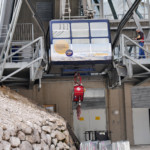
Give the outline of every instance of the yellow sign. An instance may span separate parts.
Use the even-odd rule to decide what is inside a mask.
[[[93,55],[95,56],[108,56],[108,53],[97,53],[95,54]]]
[[[96,120],[100,120],[100,116],[96,116],[95,119]]]
[[[57,43],[54,44],[54,48],[57,53],[61,54],[65,54],[65,53],[69,48],[69,43],[68,45],[67,41],[63,40],[59,40],[55,42]]]
[[[80,117],[79,119],[80,121],[84,121],[84,117]]]

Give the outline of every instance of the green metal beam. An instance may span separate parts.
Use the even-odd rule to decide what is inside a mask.
[[[112,0],[108,0],[108,2],[110,6],[114,19],[118,19],[114,6],[112,2]]]
[[[142,19],[143,19],[143,17],[139,11],[138,12],[138,7],[135,11],[139,18]]]
[[[95,3],[98,4],[99,4],[99,1],[98,0],[94,0]],[[99,9],[99,7],[97,6],[98,11]]]

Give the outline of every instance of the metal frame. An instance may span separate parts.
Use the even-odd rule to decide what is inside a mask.
[[[69,20],[55,21],[56,20],[50,21],[50,38],[51,36],[50,41],[50,43],[53,44],[53,39],[70,39],[71,41],[72,44],[72,39],[90,39],[90,42],[92,38],[108,38],[110,43],[111,41],[110,29],[109,20],[105,19],[100,19],[102,20]],[[89,27],[89,32],[90,32],[90,27],[90,23],[94,23],[92,22],[106,22],[108,26],[108,36],[104,37],[91,37],[90,33],[89,34],[89,37],[72,37],[71,23],[88,23]],[[52,25],[54,23],[63,23],[61,24],[65,23],[69,23],[70,27],[70,38],[53,38],[53,34],[52,30],[53,32]]]
[[[21,8],[23,1],[24,0],[17,0],[16,3],[16,5],[13,14],[10,26],[4,43],[0,44],[3,46],[0,56],[0,82],[4,82],[15,81],[13,82],[20,81],[18,82],[25,81],[30,81],[30,83],[35,81],[37,79],[41,80],[43,72],[44,67],[42,65],[42,60],[43,62],[45,57],[44,38],[42,37],[40,37],[34,40],[34,33],[33,24],[26,24],[31,31],[30,35],[30,39],[24,40],[23,41],[20,39],[16,41],[18,42],[14,42],[13,39],[17,24],[17,22]],[[26,67],[29,71],[30,75],[29,79],[24,78],[20,78],[20,76],[15,77],[13,76],[25,69]],[[4,71],[6,68],[12,70],[10,69],[16,70],[4,76],[3,77]],[[21,48],[17,48],[15,52],[12,52],[12,46],[14,45],[18,46]],[[13,57],[19,59],[21,58],[22,60],[21,62],[17,60],[16,62],[12,61],[13,59]],[[22,24],[19,24],[21,28],[25,29],[24,26],[26,25]],[[23,56],[23,52],[25,54],[29,54],[31,56]],[[27,49],[29,49],[29,52],[24,52]],[[17,36],[21,37],[21,33]],[[39,83],[40,85],[38,86],[42,86],[40,81]],[[20,55],[21,56],[16,56],[16,54]],[[24,59],[28,58],[28,61]]]
[[[32,58],[30,59],[32,60],[20,68],[8,75],[4,77],[2,76],[0,77],[1,79],[0,81],[2,82],[16,74],[21,71],[25,69],[26,68],[31,68],[30,73],[31,73],[30,80],[33,81],[36,79],[36,76],[39,69],[41,65],[41,62],[44,58],[44,41],[43,37],[40,37],[38,38],[26,45],[21,48],[12,54],[8,56],[7,56],[6,60],[7,60],[12,57],[16,54],[22,51],[26,48],[33,45],[33,44],[37,44],[38,46],[36,48]]]
[[[119,75],[124,73],[119,72],[118,64],[122,64],[120,65],[127,67],[124,69],[127,69],[127,75],[124,75],[124,79],[121,81],[124,82],[130,80],[130,81],[134,81],[136,80],[138,81],[142,80],[141,84],[142,83],[145,81],[149,80],[150,74],[150,66],[149,67],[145,66],[145,62],[150,65],[150,62],[149,63],[150,58],[144,58],[142,59],[141,57],[140,61],[133,56],[133,57],[129,55],[128,51],[127,50],[127,42],[131,42],[129,43],[139,48],[141,48],[145,51],[144,52],[148,54],[148,56],[150,56],[150,52],[145,49],[145,48],[140,46],[137,42],[131,39],[127,36],[123,34],[122,34],[120,38],[120,54],[118,58],[116,59],[117,63],[114,63],[114,65],[118,72],[119,77],[121,80],[121,75]],[[133,69],[133,65],[136,65],[140,67],[147,72],[142,73],[144,72],[142,71],[141,73],[135,74],[134,75]],[[137,80],[138,78],[140,80]],[[137,83],[139,84],[141,82]]]
[[[21,8],[23,0],[22,2],[22,0],[18,0],[18,2],[14,11],[11,24],[10,25],[7,36],[6,35],[6,40],[5,40],[3,48],[1,52],[0,59],[1,61],[4,55],[4,58],[3,63],[0,67],[0,76],[1,78],[4,70],[4,68],[6,61],[6,59],[8,55],[9,49],[10,51],[11,44],[15,30],[17,22]]]

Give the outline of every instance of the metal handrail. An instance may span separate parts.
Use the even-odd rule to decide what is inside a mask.
[[[145,49],[145,48],[140,46],[137,42],[134,42],[136,41],[129,38],[129,37],[123,34],[121,35],[124,37],[134,44],[138,47],[142,49],[149,54],[150,54],[150,52]],[[140,40],[135,40],[138,41]]]
[[[40,40],[41,40],[42,37],[40,37],[38,38],[26,45],[19,49],[15,52],[14,52],[5,59],[8,59],[13,56],[20,52],[26,48]]]
[[[43,59],[43,57],[40,57],[35,60],[26,65],[21,68],[17,70],[5,77],[1,79],[1,83],[2,82],[16,74],[22,70],[30,66],[36,62]]]
[[[121,44],[122,57],[125,57],[131,61],[135,63],[141,67],[145,70],[149,72],[150,72],[150,69],[146,67],[140,63],[136,60],[132,58],[132,57],[127,55],[125,52],[125,43],[124,39],[126,38],[127,39],[131,42],[135,44],[137,46],[141,48],[146,52],[150,54],[150,52],[145,49],[138,44],[138,43],[126,36],[127,35],[122,34],[121,37],[120,46]]]
[[[34,81],[36,77],[36,75],[41,64],[41,62],[44,58],[44,41],[43,37],[40,37],[38,38],[26,45],[15,52],[7,57],[7,59],[10,58],[16,54],[20,52],[26,48],[36,43],[39,43],[39,45],[35,51],[31,60],[31,62],[30,62],[24,66],[18,69],[7,76],[2,78],[0,81],[2,82],[16,74],[21,71],[25,69],[26,68],[27,68],[31,67],[33,72],[32,71],[32,75],[31,77],[32,81]],[[39,55],[36,55],[37,54]],[[33,69],[34,68],[36,69]]]

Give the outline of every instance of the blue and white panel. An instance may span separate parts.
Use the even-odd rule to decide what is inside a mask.
[[[74,20],[70,21],[51,21],[51,25],[50,23],[51,29],[51,60],[52,62],[56,62],[61,61],[61,62],[74,61],[100,61],[111,60],[112,58],[112,51],[111,46],[109,29],[109,25],[107,20],[102,21],[100,20],[78,20],[72,21]]]

